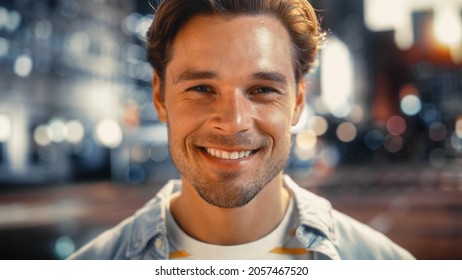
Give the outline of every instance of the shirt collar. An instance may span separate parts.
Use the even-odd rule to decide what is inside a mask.
[[[284,175],[284,183],[294,194],[295,200],[298,207],[300,221],[301,225],[311,228],[317,231],[334,243],[336,243],[334,222],[332,216],[332,206],[329,201],[310,192],[302,188],[287,175]]]
[[[144,207],[137,211],[131,229],[131,237],[129,246],[127,246],[127,257],[131,258],[139,254],[148,246],[148,242],[153,239],[160,239],[162,243],[167,245],[166,212],[165,203],[168,203],[170,195],[181,190],[181,180],[171,180],[158,192],[156,196],[147,203]],[[302,226],[299,230],[308,231],[316,231],[315,236],[319,237],[319,233],[327,238],[331,243],[336,244],[334,226],[332,215],[332,206],[327,200],[303,189],[287,175],[284,175],[284,184],[294,193],[294,197],[299,211],[300,222]],[[160,258],[168,258],[168,247],[166,245],[153,251],[159,254]],[[308,248],[313,241],[308,240],[306,245]]]
[[[181,190],[181,182],[178,180],[170,180],[157,194],[157,195],[152,199],[143,207],[135,213],[135,217],[131,228],[130,243],[127,247],[127,257],[131,258],[139,254],[147,247],[150,240],[156,239],[153,244],[156,248],[155,252],[160,255],[156,257],[164,258],[168,257],[167,239],[166,236],[167,232],[166,225],[166,210],[165,203],[168,203],[170,195]]]

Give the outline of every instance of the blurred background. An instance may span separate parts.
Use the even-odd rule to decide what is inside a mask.
[[[96,235],[127,217],[152,197],[169,178],[180,178],[168,157],[166,127],[158,122],[151,95],[152,70],[145,57],[144,36],[153,16],[153,9],[147,0],[0,0],[0,259],[63,259]],[[286,172],[304,187],[329,199],[335,207],[382,232],[420,259],[462,259],[462,0],[312,0],[328,33],[328,39],[320,54],[318,67],[309,74],[307,106],[302,121],[294,130],[294,144]]]

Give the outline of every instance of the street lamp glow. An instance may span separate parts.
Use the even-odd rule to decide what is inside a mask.
[[[456,11],[448,9],[443,10],[445,11],[438,12],[436,13],[433,27],[433,31],[436,38],[442,44],[450,46],[458,44],[462,44],[462,23],[460,17]]]

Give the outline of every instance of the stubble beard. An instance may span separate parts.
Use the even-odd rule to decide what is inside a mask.
[[[199,166],[191,166],[185,157],[187,151],[186,147],[180,150],[178,147],[183,147],[181,144],[171,140],[171,136],[169,134],[169,147],[172,160],[182,176],[183,180],[188,181],[203,200],[210,204],[220,208],[239,208],[245,206],[257,196],[263,188],[279,174],[284,168],[289,156],[289,149],[284,147],[290,146],[290,139],[288,145],[280,145],[272,151],[275,154],[280,153],[281,157],[271,160],[264,161],[268,164],[260,167],[257,171],[246,176],[242,171],[234,171],[219,169],[206,171],[208,172],[212,171],[215,176],[211,178],[202,173]],[[262,153],[267,152],[271,147],[268,142],[257,152]],[[198,149],[191,145],[189,149]],[[189,159],[190,162],[197,162],[193,159]],[[172,149],[174,145],[177,149]]]

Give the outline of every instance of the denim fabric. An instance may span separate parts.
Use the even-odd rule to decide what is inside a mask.
[[[285,185],[293,192],[300,219],[300,224],[296,230],[296,235],[304,245],[306,249],[312,252],[314,259],[331,259],[335,260],[344,259],[414,259],[411,254],[391,241],[381,233],[333,209],[328,201],[298,186],[287,174],[284,178]],[[154,198],[132,216],[128,218],[113,228],[103,233],[69,257],[69,259],[153,259],[168,259],[169,250],[167,237],[165,205],[172,193],[181,191],[181,181],[172,180],[165,185]]]

